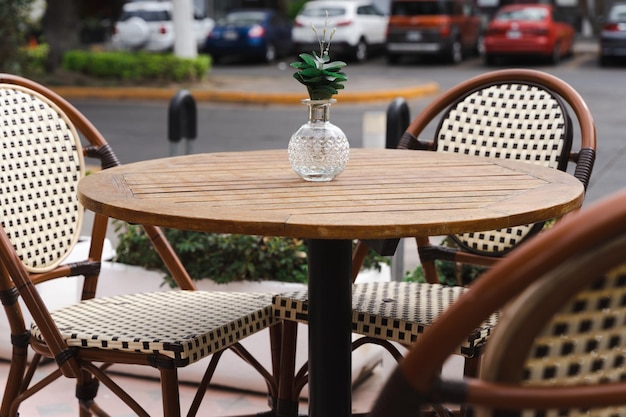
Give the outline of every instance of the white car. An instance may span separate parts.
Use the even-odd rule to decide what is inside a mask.
[[[168,51],[173,49],[175,36],[172,12],[172,1],[136,1],[124,4],[121,18],[116,22],[112,39],[113,44],[117,49],[130,50],[144,50],[154,52]],[[203,46],[204,42],[214,25],[214,20],[194,11],[193,32],[199,49]]]
[[[370,0],[348,0],[344,1],[330,0],[314,0],[306,3],[296,17],[292,31],[292,37],[296,53],[315,51],[319,53],[319,46],[318,39],[311,27],[313,25],[321,36],[328,15],[328,30],[336,29],[330,48],[331,58],[335,60],[335,55],[346,56],[359,62],[366,61],[373,49],[384,50],[388,17]]]

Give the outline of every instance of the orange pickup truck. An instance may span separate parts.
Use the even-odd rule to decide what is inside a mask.
[[[387,32],[386,55],[389,63],[396,63],[401,56],[410,55],[428,55],[441,57],[452,63],[460,63],[463,59],[464,55],[469,53],[474,54],[478,52],[481,41],[483,21],[471,2],[464,0],[392,0]]]

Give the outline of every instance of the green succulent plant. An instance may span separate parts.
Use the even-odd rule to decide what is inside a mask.
[[[299,55],[300,61],[292,62],[291,66],[299,70],[293,74],[293,77],[306,87],[310,98],[313,100],[320,100],[329,99],[340,90],[344,88],[343,82],[347,81],[347,76],[341,69],[347,65],[342,61],[331,61],[329,54],[330,46],[335,30],[331,31],[328,41],[326,41],[328,18],[327,19],[321,37],[320,37],[316,28],[312,25],[312,29],[318,37],[320,48],[319,54],[314,51],[310,54],[305,52]]]

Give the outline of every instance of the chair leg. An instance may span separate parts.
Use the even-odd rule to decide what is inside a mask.
[[[23,387],[23,379],[27,361],[27,348],[14,346],[6,385],[1,404],[0,411],[0,416],[9,416],[10,414],[12,405],[22,391]]]
[[[5,416],[9,416],[13,404],[20,395],[28,386],[30,379],[25,382],[28,357],[27,359],[30,337],[30,332],[26,329],[18,299],[18,291],[14,286],[10,287],[6,287],[0,282],[0,299],[4,309],[11,331],[12,354],[7,382],[0,407],[0,415]]]
[[[160,372],[163,407],[164,417],[180,417],[181,415],[180,407],[179,388],[177,370],[176,368],[159,368]]]
[[[465,358],[464,363],[464,377],[473,378],[477,378],[479,373],[481,362],[482,357],[479,353],[477,356],[469,358]],[[472,414],[470,408],[462,404],[460,408],[460,416],[471,416]]]
[[[422,254],[424,250],[432,246],[428,237],[415,237],[416,241],[420,255],[420,262],[422,266],[426,282],[432,284],[439,283],[439,279],[437,269],[436,271],[435,263],[433,259],[428,259]]]
[[[278,376],[278,397],[275,412],[276,417],[294,417],[298,415],[298,400],[299,392],[295,388],[295,369],[297,338],[297,322],[284,320],[282,326],[281,336],[280,365]]]

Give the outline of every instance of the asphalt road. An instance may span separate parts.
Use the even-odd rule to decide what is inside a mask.
[[[586,204],[624,187],[626,178],[626,66],[599,68],[594,53],[582,53],[555,66],[529,62],[511,63],[512,66],[526,66],[551,73],[565,80],[580,92],[595,117],[598,135],[598,154],[586,200]],[[187,143],[192,145],[191,152],[208,152],[253,149],[285,148],[292,133],[306,120],[306,108],[300,104],[286,105],[198,103],[198,138]],[[185,152],[185,143],[174,145],[167,140],[167,102],[147,101],[73,100],[74,104],[97,126],[112,145],[123,163],[172,155]],[[438,63],[406,62],[390,67],[380,58],[363,65],[351,65],[349,71],[382,80],[401,77],[423,81],[436,81],[442,90],[474,75],[494,69],[485,67],[479,58],[469,59],[459,66],[442,65]],[[331,121],[343,129],[353,147],[363,147],[363,138],[384,135],[384,116],[388,102],[342,104],[341,100],[331,109]],[[234,63],[226,66],[215,67],[213,71],[234,74],[264,75],[286,70],[285,65],[268,65],[245,63]],[[432,96],[408,101],[413,116],[430,101]]]

